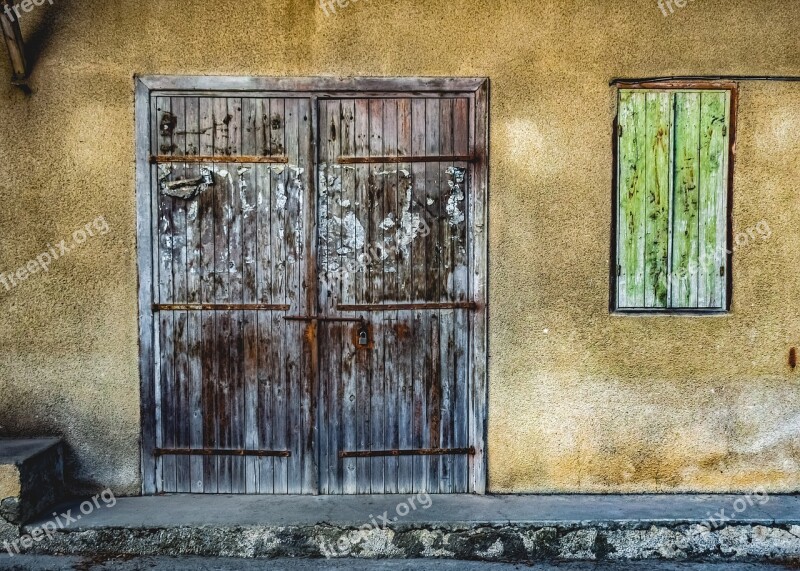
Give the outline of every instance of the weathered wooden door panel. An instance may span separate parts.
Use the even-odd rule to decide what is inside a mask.
[[[298,493],[315,491],[316,463],[310,436],[315,422],[311,351],[303,322],[287,320],[286,315],[308,312],[309,188],[307,174],[310,162],[311,122],[310,99],[182,97],[166,97],[153,99],[153,155],[157,157],[152,190],[158,201],[156,258],[157,264],[159,343],[158,462],[160,490],[167,492],[254,493]]]
[[[326,493],[406,493],[420,491],[448,493],[469,491],[469,392],[470,269],[468,233],[470,105],[469,98],[378,97],[319,101],[319,228],[320,306],[327,315],[354,320],[349,322],[323,321],[320,354],[322,388],[321,492]],[[359,332],[367,331],[366,343],[359,341]]]
[[[140,254],[143,387],[143,472],[146,492],[240,493],[459,493],[484,490],[486,94],[481,82],[444,80],[398,90],[388,88],[404,82],[370,82],[370,95],[331,83],[334,92],[313,91],[300,79],[294,92],[275,81],[278,91],[243,91],[241,82],[218,80],[232,91],[176,91],[171,82],[160,92],[147,96],[147,109],[137,93],[137,123],[149,160],[139,157],[139,241],[152,246]]]

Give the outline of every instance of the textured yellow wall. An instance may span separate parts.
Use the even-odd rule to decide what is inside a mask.
[[[654,0],[570,0],[530,2],[463,0],[360,0],[327,18],[313,1],[265,0],[55,0],[24,17],[23,30],[39,53],[27,95],[0,80],[0,272],[15,269],[100,215],[111,228],[9,292],[0,285],[0,434],[63,433],[73,453],[72,471],[81,487],[112,485],[119,494],[138,491],[138,395],[134,185],[133,74],[484,76],[491,77],[491,340],[489,435],[491,491],[653,491],[750,489],[757,484],[784,491],[800,489],[800,374],[787,366],[788,348],[800,344],[800,199],[800,84],[753,82],[742,84],[733,214],[737,231],[767,220],[773,235],[735,252],[733,312],[725,317],[615,317],[608,314],[609,237],[611,220],[611,128],[615,101],[609,78],[674,74],[800,74],[800,4],[795,0],[696,0],[665,18]],[[0,78],[11,75],[3,57]]]

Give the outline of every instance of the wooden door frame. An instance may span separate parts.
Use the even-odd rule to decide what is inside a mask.
[[[488,326],[488,216],[489,82],[488,78],[472,78],[282,77],[144,75],[134,77],[135,91],[136,196],[139,321],[139,344],[142,495],[151,495],[157,492],[155,448],[156,443],[155,358],[153,296],[152,197],[150,156],[150,100],[158,96],[223,96],[229,93],[239,96],[249,93],[260,96],[303,94],[312,100],[312,154],[317,155],[317,101],[321,98],[349,95],[355,96],[424,94],[430,96],[468,95],[472,102],[475,120],[470,126],[473,160],[471,164],[473,185],[470,209],[473,274],[471,279],[472,299],[477,305],[473,318],[469,363],[472,395],[469,404],[469,436],[476,453],[469,458],[471,493],[485,494],[487,482]],[[309,186],[316,189],[316,164],[309,168]],[[316,235],[316,222],[308,233]]]

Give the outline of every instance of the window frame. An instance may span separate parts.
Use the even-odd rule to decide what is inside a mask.
[[[731,312],[733,293],[733,190],[737,127],[739,86],[737,82],[717,80],[646,80],[614,83],[614,115],[612,133],[612,214],[609,274],[609,311],[611,315],[626,316],[728,316]],[[620,143],[619,102],[620,90],[713,90],[730,92],[730,110],[728,130],[728,147],[726,183],[726,211],[725,215],[726,227],[726,264],[725,287],[726,295],[724,309],[712,308],[638,308],[630,309],[618,307],[618,246],[619,184],[619,147]]]

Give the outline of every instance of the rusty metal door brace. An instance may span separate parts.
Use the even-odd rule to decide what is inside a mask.
[[[413,156],[404,156],[394,155],[392,156],[374,156],[368,157],[340,156],[337,161],[338,164],[363,164],[402,163],[439,162],[445,163],[450,162],[474,162],[477,158],[472,155],[435,155]]]
[[[288,164],[289,160],[287,156],[247,156],[219,155],[209,156],[187,155],[151,155],[148,161],[152,164],[179,163],[189,163],[193,164],[202,163],[237,163],[246,164],[250,163],[255,164]]]
[[[422,456],[445,455],[455,455],[459,454],[474,455],[476,452],[473,446],[468,448],[456,448],[444,449],[440,448],[426,449],[389,450],[373,451],[343,451],[339,452],[339,458],[361,458],[372,457],[395,456]]]
[[[297,321],[312,321],[335,322],[353,322],[364,323],[365,319],[362,317],[358,318],[327,316],[284,316],[284,320]]]
[[[463,309],[475,311],[479,308],[475,302],[427,302],[425,303],[396,303],[374,304],[343,304],[337,305],[336,309],[340,311],[394,311],[417,310],[434,310]]]
[[[284,311],[290,310],[290,305],[286,304],[205,304],[194,303],[192,304],[153,304],[152,308],[154,312],[163,311],[224,311],[247,310]]]
[[[174,449],[158,448],[154,450],[155,456],[164,456],[173,455],[184,456],[188,455],[209,456],[245,456],[268,457],[290,457],[292,452],[284,450],[244,450],[212,449],[208,448],[200,449]]]

